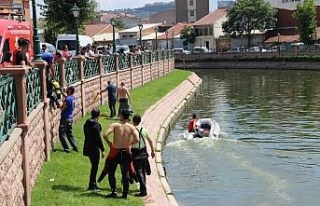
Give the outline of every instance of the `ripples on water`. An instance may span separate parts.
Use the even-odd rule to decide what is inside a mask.
[[[280,206],[315,206],[320,204],[320,134],[319,130],[320,108],[320,73],[307,71],[268,71],[236,70],[195,71],[203,80],[200,92],[181,117],[172,130],[166,143],[163,155],[168,181],[175,196],[180,205],[187,206],[202,204],[228,206],[245,206],[249,205]],[[220,124],[221,130],[220,138],[216,140],[208,139],[199,139],[183,140],[183,134],[192,113],[196,113],[201,117],[212,117]]]

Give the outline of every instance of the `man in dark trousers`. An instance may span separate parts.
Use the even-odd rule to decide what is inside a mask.
[[[105,157],[104,156],[104,148],[101,137],[101,132],[102,128],[99,122],[98,121],[100,115],[100,111],[97,109],[93,109],[91,112],[91,118],[86,121],[83,127],[85,138],[84,144],[83,153],[84,156],[88,156],[91,164],[90,178],[88,190],[94,191],[97,192],[101,189],[97,186],[96,181],[96,177],[98,169],[100,158],[100,149],[101,151],[101,158]]]
[[[134,115],[133,118],[133,124],[136,128],[139,133],[139,142],[133,145],[131,149],[133,161],[133,163],[137,178],[139,182],[140,186],[140,193],[139,193],[134,196],[138,196],[142,197],[147,196],[146,179],[146,174],[150,174],[150,166],[148,160],[148,155],[146,145],[146,140],[147,140],[151,149],[151,156],[153,159],[155,155],[152,141],[147,130],[141,126],[140,127],[141,117],[140,115]]]
[[[132,159],[130,148],[133,145],[140,141],[139,140],[138,132],[133,125],[129,123],[129,119],[130,113],[128,110],[122,110],[120,114],[120,118],[119,122],[111,124],[103,136],[110,148],[107,165],[108,169],[108,177],[111,193],[107,196],[112,198],[117,196],[117,192],[115,172],[118,164],[120,164],[122,179],[123,190],[122,191],[122,198],[126,200],[129,190],[129,186],[130,176],[129,172]],[[112,142],[109,138],[109,135],[113,133]]]
[[[69,147],[67,143],[66,136],[74,151],[78,152],[78,148],[72,131],[73,117],[73,112],[75,108],[75,104],[76,100],[74,94],[75,90],[74,86],[68,86],[66,90],[66,96],[64,100],[63,105],[59,108],[62,110],[61,115],[59,130],[59,138],[63,147],[64,152],[68,153],[70,152]]]
[[[117,94],[116,87],[111,81],[107,81],[108,85],[106,88],[106,89],[103,90],[99,93],[101,94],[106,91],[108,91],[108,103],[110,111],[110,118],[112,118],[116,116],[116,111],[115,106],[117,99]]]

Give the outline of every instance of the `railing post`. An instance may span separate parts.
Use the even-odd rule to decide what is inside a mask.
[[[149,56],[150,62],[149,66],[150,70],[151,82],[153,80],[153,76],[152,67],[152,52],[149,52]]]
[[[81,108],[82,117],[84,117],[86,113],[86,99],[85,94],[84,75],[84,57],[83,57],[79,55],[79,56],[74,57],[78,62],[79,78],[81,85],[80,83],[81,93],[81,100],[82,110]]]
[[[26,75],[29,71],[29,67],[25,66],[17,66],[13,67],[5,67],[0,69],[0,74],[4,75],[7,74],[12,74],[16,88],[17,98],[17,123],[18,127],[22,129],[23,131],[21,135],[22,141],[21,149],[22,159],[23,178],[24,194],[24,205],[30,205],[31,198],[30,175],[28,147],[28,133],[27,114],[26,91]]]
[[[104,73],[103,62],[102,60],[103,56],[101,55],[100,54],[97,58],[98,63],[99,67],[100,83],[99,91],[101,91],[103,87],[103,77]],[[101,95],[100,102],[101,106],[103,103],[102,93]]]
[[[133,88],[133,55],[135,55],[131,52],[128,53],[129,62],[128,66],[130,70],[130,79],[131,91]]]
[[[116,77],[116,84],[119,85],[119,80],[120,82],[119,77],[119,55],[120,54],[116,53],[111,54],[114,56],[114,60],[115,64],[114,67],[115,65]]]
[[[44,127],[44,131],[45,137],[44,135],[45,149],[46,161],[49,161],[50,157],[50,148],[51,150],[49,131],[50,130],[49,113],[48,109],[49,107],[49,102],[47,96],[47,87],[46,68],[47,64],[43,61],[36,61],[34,63],[37,68],[40,68],[40,74],[42,90],[42,102],[44,103],[43,114]]]
[[[65,78],[66,74],[65,67],[66,60],[67,59],[63,58],[58,62],[59,64],[59,68],[60,80],[59,84],[60,82],[60,87],[63,88],[67,87],[66,86],[66,82]]]

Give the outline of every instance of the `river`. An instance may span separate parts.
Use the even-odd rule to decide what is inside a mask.
[[[212,206],[314,206],[320,205],[320,93],[320,72],[312,71],[244,70],[194,70],[203,80],[201,87],[195,98],[188,106],[172,128],[164,147],[163,158],[167,179],[176,199],[181,206],[197,206],[201,205]],[[221,130],[219,139],[199,139],[183,140],[183,134],[191,117],[192,113],[196,113],[200,117],[208,117],[213,118],[219,123]]]

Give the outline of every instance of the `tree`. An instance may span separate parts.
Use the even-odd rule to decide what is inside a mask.
[[[193,27],[186,25],[185,25],[181,31],[180,34],[180,39],[184,39],[183,44],[185,47],[188,43],[193,44],[194,44],[196,39],[195,34]]]
[[[297,20],[297,29],[300,35],[300,41],[306,44],[310,44],[313,42],[314,36],[315,34],[316,36],[316,26],[317,28],[316,13],[315,4],[314,0],[305,0],[301,3],[297,4],[297,8],[296,12],[293,13],[293,17]]]
[[[115,29],[116,28],[120,30],[121,30],[126,28],[126,24],[124,23],[122,19],[116,19]]]
[[[46,28],[49,33],[75,33],[76,28],[75,19],[71,11],[71,7],[72,8],[76,2],[76,6],[80,8],[80,15],[78,19],[79,26],[80,30],[84,28],[84,24],[85,22],[94,18],[95,14],[94,10],[96,6],[95,0],[62,0],[64,1],[58,0],[44,0],[45,5],[46,3],[46,8],[43,14],[45,18],[46,24]]]
[[[275,17],[276,11],[269,3],[262,0],[238,0],[232,8],[228,11],[227,16],[227,20],[222,25],[223,31],[228,34],[234,37],[246,35],[248,36],[248,41],[247,46],[250,47],[251,39],[252,35],[255,30],[263,30],[274,27],[275,23]]]

